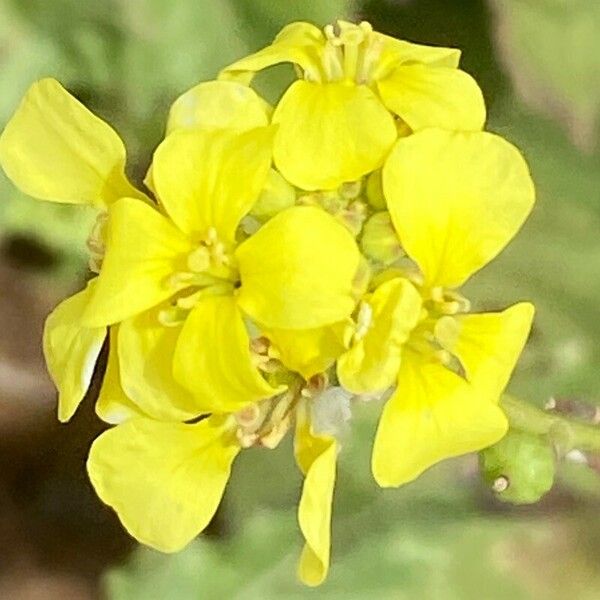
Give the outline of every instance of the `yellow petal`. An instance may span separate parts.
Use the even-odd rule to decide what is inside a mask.
[[[419,320],[421,308],[421,297],[413,285],[407,280],[396,278],[380,285],[372,295],[366,297],[361,304],[357,329],[360,335],[350,349],[339,358],[337,366],[337,374],[341,385],[346,389],[357,394],[369,392],[383,391],[393,385],[396,380],[400,366],[402,346]],[[361,312],[368,323],[360,323]],[[361,327],[367,328],[362,334]]]
[[[64,423],[71,418],[88,390],[98,356],[102,348],[106,334],[106,327],[87,328],[82,325],[82,316],[88,305],[95,282],[93,279],[86,289],[68,298],[58,305],[48,317],[44,326],[43,349],[48,370],[59,392],[58,405],[58,419]]]
[[[417,44],[398,39],[376,32],[374,35],[381,50],[381,56],[379,62],[386,66],[393,64],[402,64],[419,63],[433,67],[443,67],[454,68],[458,67],[461,53],[458,49]]]
[[[300,373],[306,380],[318,373],[326,371],[345,350],[345,340],[349,326],[347,320],[331,325],[318,328],[297,330],[275,329],[263,331],[264,335],[270,340],[273,345],[272,352],[288,369]]]
[[[138,200],[127,198],[114,202],[109,209],[109,216],[106,232],[106,252],[97,284],[85,314],[85,321],[90,327],[115,323],[155,306],[187,285],[182,283],[178,286],[169,280],[170,276],[185,268],[185,259],[193,248],[191,242],[167,219],[149,205]]]
[[[215,227],[223,241],[233,242],[238,223],[256,201],[265,184],[271,163],[273,128],[258,128],[243,133],[221,130],[208,131],[200,129],[176,131],[164,140],[155,153],[153,165],[153,182],[161,203],[176,225],[184,232],[190,234],[205,234],[210,227]]]
[[[196,396],[196,405],[206,411],[217,412],[234,412],[251,403],[283,392],[285,387],[274,388],[269,385],[252,362],[249,337],[234,298],[230,296],[207,296],[199,301],[186,319],[176,347],[173,369],[176,379]]]
[[[299,578],[307,585],[316,586],[322,583],[328,573],[330,557],[330,538],[332,502],[336,472],[337,444],[334,438],[312,435],[308,420],[300,421],[296,431],[295,444],[295,452],[298,463],[305,476],[298,512],[299,525],[306,542],[299,562],[298,571]]]
[[[182,326],[162,326],[158,319],[158,309],[154,309],[123,321],[119,327],[118,346],[121,379],[123,387],[127,394],[148,416],[160,420],[184,421],[199,416],[203,411],[196,405],[193,395],[174,379],[172,366],[176,347]]]
[[[178,129],[185,129],[199,127],[213,129],[229,129],[241,131],[268,125],[272,109],[254,90],[242,84],[230,81],[211,81],[198,84],[179,97],[171,107],[167,127],[167,135]]]
[[[95,407],[96,413],[101,419],[110,424],[118,424],[134,417],[145,416],[141,409],[129,399],[122,388],[119,370],[119,361],[117,349],[117,333],[119,328],[116,326],[111,328],[110,333],[110,345],[106,369],[97,401]]]
[[[507,384],[511,374],[527,340],[534,314],[534,306],[528,303],[519,303],[499,313],[470,314],[441,318],[436,325],[435,335],[438,342],[447,350],[458,358],[465,370],[468,379],[472,384],[484,390],[486,394],[497,400]]]
[[[274,161],[281,173],[293,184],[305,190],[333,189],[347,181],[354,181],[380,166],[396,138],[396,128],[392,117],[371,90],[367,87],[338,82],[322,84],[305,81],[297,81],[288,89],[278,105],[273,116],[273,122],[279,124],[274,147]]]
[[[483,128],[486,116],[485,104],[481,90],[473,78],[463,71],[451,68],[430,67],[422,64],[410,64],[397,67],[386,77],[378,82],[378,90],[385,105],[407,123],[412,130],[416,131],[429,127],[435,127],[459,131],[478,131]]]
[[[268,222],[254,235],[239,246],[236,252],[242,284],[238,297],[240,307],[255,320],[269,328],[292,329],[309,329],[341,321],[350,315],[356,303],[354,294],[353,281],[361,264],[361,258],[355,240],[345,227],[319,207],[296,206],[281,212]]]
[[[525,161],[516,148],[498,136],[488,133],[454,133],[432,129],[415,134],[398,141],[383,170],[383,185],[393,223],[404,249],[418,264],[425,276],[426,284],[453,287],[461,285],[468,277],[494,258],[515,235],[530,212],[534,201],[534,187]]]
[[[442,460],[482,449],[495,443],[506,433],[508,425],[506,418],[498,406],[476,388],[440,364],[426,361],[411,351],[403,353],[397,389],[384,407],[375,438],[372,460],[373,475],[381,487],[393,487],[412,481],[428,468]]]
[[[325,39],[321,30],[312,24],[304,22],[293,22],[284,27],[274,40],[272,44],[255,53],[241,59],[226,67],[219,75],[219,79],[232,79],[249,85],[255,73],[273,65],[288,62],[296,64],[309,76],[314,78],[319,77],[319,70],[318,63],[320,50],[324,47]]]
[[[115,510],[127,531],[140,542],[164,552],[178,552],[209,524],[219,504],[229,477],[232,463],[240,449],[219,418],[211,417],[193,425],[161,422],[140,418],[129,421],[105,432],[92,444],[87,464],[88,473],[99,498]]]
[[[124,145],[115,131],[107,124],[92,113],[70,94],[55,79],[42,79],[31,86],[0,138],[0,164],[11,181],[26,194],[40,199],[59,202],[104,206],[123,196],[146,198],[126,180],[124,169],[126,157]]]

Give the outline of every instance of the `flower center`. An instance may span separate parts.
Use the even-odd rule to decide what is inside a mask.
[[[325,81],[350,81],[359,84],[367,84],[371,82],[374,71],[382,51],[382,43],[375,36],[371,25],[367,22],[362,22],[358,25],[339,20],[337,28],[337,32],[333,25],[328,25],[323,29],[327,39],[322,57],[322,68]]]
[[[202,297],[209,295],[227,294],[232,292],[239,283],[239,275],[233,255],[232,248],[228,248],[219,238],[215,229],[211,227],[204,236],[200,238],[198,245],[185,259],[185,269],[174,273],[167,279],[167,285],[173,288],[175,295],[170,306],[159,312],[159,321],[165,326],[176,326],[182,323],[186,316],[188,311],[192,309]]]
[[[456,356],[443,347],[437,336],[439,326],[443,324],[445,330],[456,325],[453,316],[462,313],[467,313],[470,309],[470,302],[458,292],[440,287],[434,287],[427,291],[422,289],[424,298],[422,319],[416,328],[412,331],[406,347],[426,357],[429,361],[439,363],[460,376],[466,378],[464,367]]]

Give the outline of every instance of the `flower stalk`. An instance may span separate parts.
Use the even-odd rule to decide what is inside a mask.
[[[511,427],[519,430],[538,435],[544,435],[560,449],[561,453],[565,453],[573,449],[595,453],[600,453],[600,427],[560,414],[543,410],[529,403],[510,395],[503,395],[500,402],[502,408],[508,418]]]

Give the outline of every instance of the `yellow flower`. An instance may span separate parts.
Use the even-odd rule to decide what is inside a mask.
[[[0,137],[0,164],[7,175],[20,190],[36,198],[56,202],[90,205],[102,210],[122,196],[134,197],[143,201],[146,197],[129,183],[124,173],[125,149],[120,138],[112,128],[89,111],[54,79],[44,79],[32,85]],[[83,327],[80,321],[96,281],[91,281],[84,290],[62,302],[48,318],[44,332],[44,353],[49,371],[59,391],[59,420],[66,421],[72,416],[88,388],[96,361],[106,337],[106,327]],[[92,250],[98,252],[101,239],[95,238]]]
[[[354,279],[362,260],[353,237],[342,225],[319,208],[294,206],[278,214],[247,239],[239,243],[238,226],[261,192],[271,164],[272,128],[257,128],[240,134],[225,130],[188,129],[172,132],[158,148],[153,161],[153,181],[161,210],[135,199],[122,198],[109,207],[104,263],[83,321],[91,328],[120,323],[118,341],[121,380],[126,394],[148,414],[157,418],[187,420],[205,411],[231,412],[278,392],[261,377],[252,360],[245,317],[267,327],[291,329],[318,327],[348,317],[356,306]],[[165,357],[173,357],[173,369]]]
[[[285,92],[273,114],[273,122],[280,124],[274,147],[275,165],[291,183],[306,190],[333,189],[347,181],[353,181],[380,167],[398,135],[398,127],[403,131],[416,131],[429,127],[440,127],[452,130],[481,130],[485,120],[485,107],[481,92],[472,77],[457,68],[460,56],[459,50],[419,45],[397,40],[373,31],[368,23],[354,24],[339,20],[337,34],[331,24],[322,31],[310,23],[298,22],[286,26],[269,46],[232,64],[219,77],[250,83],[255,73],[277,63],[290,62],[296,66],[299,78]]]
[[[95,273],[99,270],[104,250],[105,211],[120,198],[127,197],[150,203],[148,197],[131,185],[124,174],[126,156],[123,142],[112,128],[88,110],[54,79],[44,79],[32,85],[0,137],[0,165],[15,185],[25,193],[39,199],[56,202],[88,205],[100,210],[97,223],[88,242],[91,255],[90,265]],[[92,280],[85,289],[62,302],[47,319],[44,334],[44,352],[48,369],[59,391],[58,416],[61,421],[69,421],[88,389],[96,360],[106,337],[106,326],[85,327],[81,321],[96,281]],[[246,86],[230,82],[206,82],[196,86],[184,94],[174,104],[169,114],[168,133],[186,127],[227,128],[240,131],[268,124],[271,108]],[[105,378],[105,385],[110,388],[100,398],[96,408],[103,419],[114,422],[135,411],[134,406],[126,402],[121,390],[110,385],[111,379]],[[115,402],[115,396],[121,396],[122,402]]]
[[[525,161],[512,145],[490,133],[455,133],[432,129],[399,140],[383,168],[383,185],[391,220],[404,250],[414,263],[402,262],[378,275],[374,291],[360,303],[351,348],[338,359],[337,372],[341,385],[355,393],[377,392],[396,386],[383,411],[374,444],[372,470],[381,486],[396,486],[412,480],[438,460],[487,447],[502,437],[507,430],[507,420],[497,404],[527,338],[533,316],[533,306],[524,302],[498,313],[468,314],[470,304],[455,290],[475,272],[495,257],[517,232],[532,208],[535,194]]]
[[[181,549],[206,527],[215,513],[229,478],[233,461],[242,448],[253,446],[276,447],[295,420],[296,429],[295,444],[296,459],[305,478],[298,511],[299,524],[306,541],[299,563],[299,576],[307,585],[318,585],[325,578],[329,566],[331,510],[338,446],[330,426],[324,431],[315,431],[314,405],[320,401],[320,390],[311,390],[311,385],[292,376],[288,391],[228,415],[213,415],[191,424],[159,421],[147,418],[133,418],[102,434],[92,445],[87,464],[89,476],[100,498],[115,510],[128,532],[141,542],[164,552],[175,552]],[[324,397],[325,406],[335,405],[335,398]]]

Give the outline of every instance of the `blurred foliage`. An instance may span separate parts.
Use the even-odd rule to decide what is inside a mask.
[[[600,121],[600,87],[594,83],[600,81],[600,3],[594,0],[491,0],[496,16],[496,39],[501,51],[501,56],[511,75],[518,92],[530,105],[556,119],[569,134],[573,142],[584,151],[598,149],[598,125]]]

